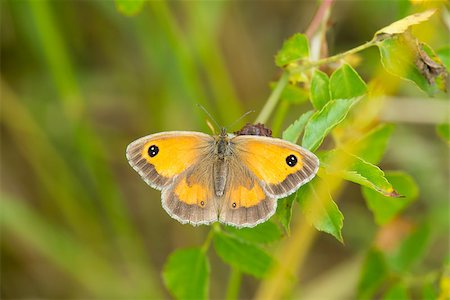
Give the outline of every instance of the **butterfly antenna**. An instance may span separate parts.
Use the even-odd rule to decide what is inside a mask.
[[[210,119],[215,123],[219,130],[221,127],[218,123],[211,115],[202,105],[198,104],[197,105],[198,107],[203,110]]]
[[[251,113],[252,113],[256,112],[253,110],[249,110],[251,111],[248,111],[245,113],[240,117],[236,120],[230,125],[224,128],[228,128],[231,127],[241,120],[245,117]]]

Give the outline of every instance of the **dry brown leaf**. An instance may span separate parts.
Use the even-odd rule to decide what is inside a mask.
[[[419,43],[417,48],[418,50],[418,55],[416,59],[416,66],[421,73],[427,80],[429,84],[434,84],[436,78],[441,77],[446,81],[447,77],[447,72],[443,64],[435,61],[423,48],[426,45]],[[444,87],[445,89],[445,84]]]
[[[406,32],[412,25],[416,25],[429,19],[436,11],[435,9],[429,10],[423,12],[410,15],[387,26],[379,30],[375,34],[375,38],[378,40],[382,40],[396,34],[400,34]]]

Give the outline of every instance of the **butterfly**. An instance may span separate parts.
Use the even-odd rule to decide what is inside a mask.
[[[162,132],[140,138],[128,145],[126,155],[130,164],[140,175],[147,184],[154,188],[162,191],[162,205],[169,215],[183,224],[188,223],[193,225],[208,224],[219,222],[237,227],[253,227],[269,219],[276,212],[277,200],[293,193],[302,185],[308,182],[316,175],[319,165],[319,159],[308,150],[284,140],[265,136],[228,134],[223,128],[219,135],[212,136],[201,132],[182,131]]]

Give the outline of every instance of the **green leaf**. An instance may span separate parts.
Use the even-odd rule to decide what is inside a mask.
[[[347,64],[343,64],[341,67],[334,71],[330,78],[330,87],[331,99],[346,99],[355,98],[364,95],[367,91],[367,87],[365,83],[358,74],[351,66]]]
[[[308,40],[306,36],[302,34],[296,34],[284,42],[282,48],[277,54],[275,58],[275,62],[278,67],[282,67],[302,59],[309,57],[309,49]]]
[[[408,34],[404,34],[400,35],[397,35],[385,40],[382,42],[377,44],[379,48],[381,57],[382,64],[388,72],[399,77],[414,83],[429,95],[432,95],[436,93],[438,89],[436,85],[430,83],[422,73],[427,68],[425,65],[421,72],[417,66],[419,61],[419,51],[415,38]]]
[[[357,299],[372,299],[374,294],[387,278],[389,274],[388,268],[385,261],[383,254],[379,250],[375,249],[370,249],[366,256],[365,260],[363,264],[358,284],[357,291]]]
[[[398,272],[409,272],[412,266],[422,258],[426,251],[428,247],[430,238],[430,227],[426,222],[416,228],[410,235],[405,238],[397,249],[391,254],[387,256],[387,260],[392,269]]]
[[[142,9],[146,1],[147,0],[115,0],[117,10],[123,14],[127,16],[132,16],[138,14]]]
[[[313,111],[308,111],[300,116],[298,120],[297,120],[288,127],[282,134],[282,138],[293,143],[297,143],[298,140],[305,127],[306,124],[310,118],[313,113]]]
[[[314,107],[318,110],[322,109],[325,104],[329,101],[331,97],[329,83],[329,79],[328,75],[321,71],[316,69],[313,74],[311,82],[310,91],[310,98],[312,103]]]
[[[277,217],[284,229],[287,234],[290,234],[290,225],[292,214],[293,203],[297,196],[297,193],[294,193],[289,196],[278,200],[278,202],[276,214]]]
[[[310,183],[302,186],[297,193],[297,199],[302,210],[309,222],[318,230],[328,233],[332,235],[341,242],[343,242],[342,233],[343,221],[344,217],[333,200],[328,190],[318,190],[317,186],[320,181],[319,177],[315,177]],[[325,184],[321,181],[320,187],[326,188]]]
[[[386,178],[384,172],[378,167],[352,154],[347,153],[344,151],[335,149],[327,152],[321,156],[321,165],[325,167],[325,171],[329,174],[342,177],[347,180],[370,188],[386,196],[393,197],[398,197],[399,195],[394,189],[391,184]],[[334,169],[331,162],[337,159],[345,161],[346,169]]]
[[[378,164],[381,160],[386,150],[389,138],[391,135],[395,126],[386,124],[381,124],[373,129],[364,136],[357,141],[351,145],[353,152],[362,159],[370,163],[374,164]]]
[[[415,201],[418,195],[418,189],[417,185],[411,177],[405,173],[401,172],[386,172],[386,177],[392,185],[395,190],[403,196],[399,198],[386,197],[368,188],[364,187],[362,189],[362,193],[366,201],[367,205],[374,215],[376,223],[380,225],[383,225],[389,222],[414,201]]]
[[[447,71],[450,71],[450,45],[448,45],[436,51],[437,54],[444,65],[446,67]]]
[[[262,244],[266,244],[274,242],[278,240],[282,237],[282,233],[279,227],[274,223],[270,221],[267,221],[256,226],[252,228],[243,228],[239,229],[231,226],[226,226],[226,231],[235,237],[247,242]]]
[[[379,30],[375,34],[375,36],[384,35],[391,35],[400,34],[405,32],[412,26],[426,21],[434,14],[436,10],[432,9],[433,10],[428,10],[408,16],[389,25]]]
[[[240,270],[243,272],[247,273],[259,278],[264,277],[268,273],[274,262],[273,258],[259,247],[253,244],[246,243],[241,240],[223,232],[217,232],[214,236],[214,246],[217,254],[223,261]]]
[[[436,130],[438,134],[443,140],[449,144],[450,144],[450,124],[445,123],[437,125]]]
[[[404,284],[399,282],[395,284],[387,290],[387,292],[383,295],[383,299],[386,300],[405,300],[410,299],[407,288]]]
[[[321,110],[313,114],[306,126],[303,138],[302,145],[311,151],[315,150],[319,147],[323,140],[334,127],[345,119],[350,109],[360,98],[354,98],[352,99],[338,99],[329,101]]]
[[[163,279],[166,286],[173,296],[177,299],[204,299],[208,298],[209,272],[209,263],[205,254],[200,248],[192,248],[186,249],[177,250],[170,255],[164,267],[163,274]]]

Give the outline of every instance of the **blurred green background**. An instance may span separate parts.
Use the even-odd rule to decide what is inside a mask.
[[[168,216],[160,205],[160,193],[147,186],[126,162],[125,147],[136,138],[159,131],[190,130],[209,132],[205,115],[195,104],[202,104],[222,124],[230,124],[246,111],[255,110],[249,121],[256,117],[270,93],[269,83],[278,79],[280,72],[273,63],[273,57],[286,38],[307,28],[319,4],[315,1],[210,1],[147,2],[135,16],[123,15],[113,1],[2,1],[1,6],[1,283],[1,298],[169,298],[159,274],[169,253],[178,248],[201,244],[209,228],[182,225]],[[426,256],[417,268],[424,272],[438,268],[448,250],[448,203],[449,165],[448,146],[436,136],[433,117],[428,123],[396,122],[395,115],[389,120],[398,124],[381,168],[406,170],[419,183],[421,197],[406,213],[406,222],[427,219],[432,223],[432,236]],[[345,216],[344,233],[345,246],[325,234],[319,234],[299,280],[306,290],[314,288],[328,271],[343,268],[338,285],[354,285],[358,268],[353,265],[371,244],[378,230],[357,186],[349,185],[338,203]],[[370,39],[375,31],[415,10],[414,5],[408,1],[340,1],[333,6],[329,35],[329,53],[337,53],[359,45]],[[228,276],[228,268],[212,254],[211,297],[219,298]],[[358,70],[366,80],[380,67],[377,49],[370,49],[362,53]],[[411,84],[402,83],[395,95],[432,101]],[[426,42],[437,48],[449,43],[442,31],[424,36]],[[245,278],[240,296],[250,298],[257,287],[256,279]],[[308,105],[304,104],[290,108],[282,128],[291,123]]]

